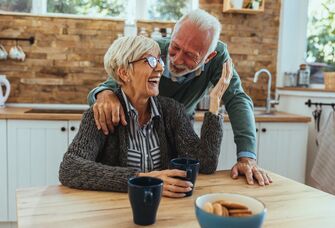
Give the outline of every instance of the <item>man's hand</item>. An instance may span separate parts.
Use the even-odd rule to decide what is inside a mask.
[[[112,91],[108,90],[104,90],[97,95],[97,99],[94,105],[93,106],[94,117],[96,125],[99,130],[102,129],[103,133],[106,135],[110,132],[108,131],[114,132],[114,126],[118,125],[121,118],[121,122],[124,126],[127,124],[124,111],[120,102],[118,98]]]
[[[235,164],[231,170],[231,176],[233,179],[237,179],[240,173],[246,176],[246,179],[248,184],[252,184],[254,183],[254,179],[256,179],[259,185],[263,186],[272,183],[272,179],[269,176],[265,171],[258,167],[257,168],[256,160],[255,160],[251,158],[240,158],[236,164]]]
[[[146,176],[155,177],[163,180],[163,196],[174,198],[179,198],[184,197],[186,192],[188,192],[192,190],[193,185],[191,182],[184,180],[178,179],[175,177],[186,177],[186,172],[182,170],[175,169],[171,169],[171,170],[167,169],[167,170],[158,171],[154,171],[146,173],[139,173],[138,176]]]
[[[233,75],[233,70],[232,61],[233,60],[229,59],[223,64],[221,77],[215,86],[211,91],[210,96],[210,104],[209,111],[214,114],[217,114],[220,106],[220,102],[223,95],[227,89],[229,85]]]

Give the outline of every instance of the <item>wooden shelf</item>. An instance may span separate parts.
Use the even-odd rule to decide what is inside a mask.
[[[256,9],[242,8],[241,9],[233,8],[231,4],[231,0],[224,0],[223,7],[223,12],[225,13],[229,13],[246,14],[256,14],[263,13],[264,11],[265,0],[262,0],[261,3],[261,4],[257,10]],[[250,1],[248,0],[244,0],[244,2],[246,2]],[[244,3],[243,6],[244,8],[246,4]]]

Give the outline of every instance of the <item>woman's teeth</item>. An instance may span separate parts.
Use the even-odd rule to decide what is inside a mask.
[[[157,82],[158,84],[160,79],[158,78],[149,78],[148,82],[157,84]]]

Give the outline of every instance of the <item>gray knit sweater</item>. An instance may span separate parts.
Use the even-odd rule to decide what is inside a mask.
[[[110,133],[106,136],[104,133],[96,128],[92,107],[84,113],[81,123],[79,131],[65,154],[60,166],[59,175],[59,179],[62,184],[66,186],[80,189],[123,192],[127,192],[127,180],[131,177],[136,176],[141,170],[127,167],[128,136],[127,130],[127,126],[118,125],[115,129],[114,133]],[[201,132],[201,141],[195,133],[182,105],[172,99],[159,96],[155,97],[161,117],[153,119],[155,128],[159,136],[162,169],[167,169],[171,159],[178,157],[186,157],[200,159],[200,172],[207,174],[215,172],[217,165],[223,133],[222,127],[223,119],[220,115],[216,115],[206,112]],[[123,106],[125,105],[120,90],[116,92]],[[129,120],[129,116],[125,117]]]

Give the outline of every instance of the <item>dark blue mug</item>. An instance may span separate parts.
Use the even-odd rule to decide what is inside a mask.
[[[158,209],[162,194],[163,188],[163,181],[160,179],[152,177],[135,177],[128,180],[128,194],[132,209],[133,213],[133,220],[135,224],[142,225],[150,225],[155,223],[156,219],[156,214]]]
[[[177,169],[186,171],[187,175],[185,178],[180,177],[176,177],[176,178],[189,181],[193,184],[193,187],[191,191],[185,193],[186,195],[184,196],[190,196],[193,194],[193,190],[195,186],[196,179],[198,175],[200,166],[200,162],[198,160],[185,158],[176,158],[171,160],[169,165],[169,169]]]

